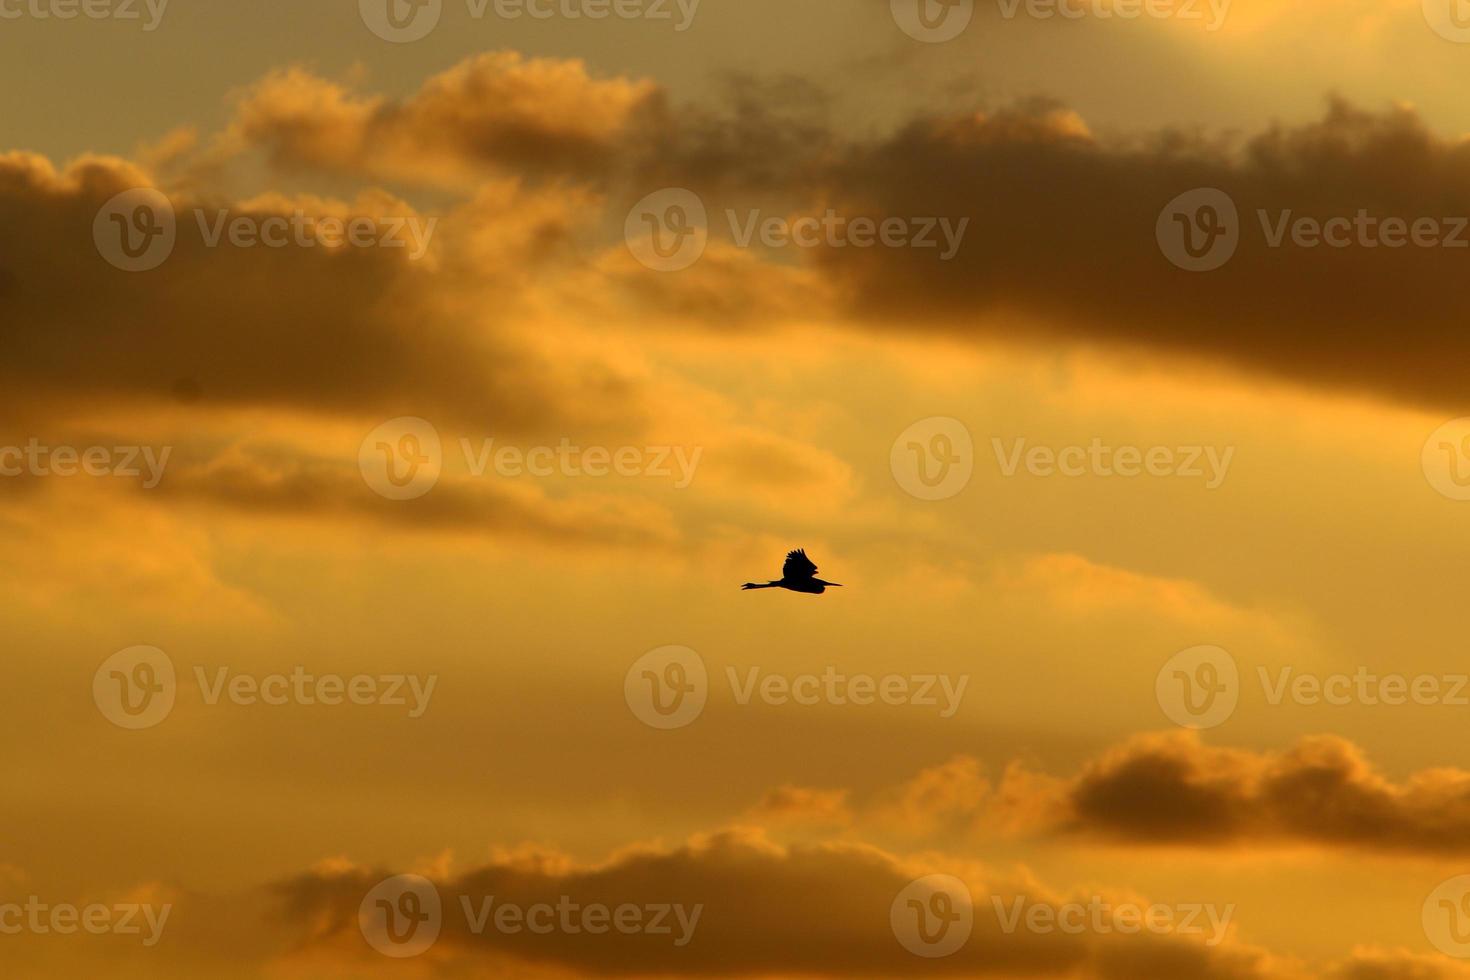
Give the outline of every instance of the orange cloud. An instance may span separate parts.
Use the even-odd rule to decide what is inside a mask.
[[[1182,845],[1204,848],[1309,845],[1393,854],[1456,855],[1470,853],[1470,772],[1452,768],[1422,769],[1398,784],[1384,777],[1352,742],[1328,735],[1306,738],[1281,753],[1206,746],[1195,731],[1139,735],[1102,754],[1069,777],[1048,776],[1016,761],[1006,766],[998,784],[987,777],[978,759],[962,756],[922,773],[906,784],[854,809],[860,823],[867,819],[911,835],[958,839],[981,830],[1003,829],[1023,835],[1076,836],[1139,846]]]
[[[604,170],[645,114],[658,111],[660,88],[649,80],[593,79],[582,61],[524,57],[513,50],[475,56],[428,80],[416,94],[400,102],[358,93],[297,68],[275,72],[255,84],[241,100],[232,137],[243,144],[263,147],[274,164],[286,170],[307,168],[376,178],[463,187],[503,167],[534,174],[549,171],[585,175]]]

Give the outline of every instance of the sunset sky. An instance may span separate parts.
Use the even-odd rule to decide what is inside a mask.
[[[1470,970],[1470,709],[1464,591],[1470,528],[1470,101],[1470,19],[1450,0],[1060,0],[912,0],[256,0],[0,0],[0,611],[11,673],[0,689],[0,976],[125,978],[1064,977],[1082,980],[1467,980]],[[682,931],[511,930],[464,912],[494,904],[700,909]],[[1005,917],[1032,906],[1157,910],[1173,927],[1126,930],[1107,915],[1069,931]],[[797,547],[838,587],[817,595],[739,589],[773,580]],[[432,936],[394,937],[405,882],[443,901]],[[963,896],[966,920],[935,942],[925,923]],[[107,915],[97,930],[57,928],[56,907]]]

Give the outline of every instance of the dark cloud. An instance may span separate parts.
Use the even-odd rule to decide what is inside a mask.
[[[448,964],[468,955],[504,964],[524,963],[565,966],[579,975],[893,977],[921,972],[950,976],[1073,976],[1091,978],[1184,976],[1238,980],[1272,978],[1270,958],[1258,951],[1160,935],[1004,931],[984,887],[974,885],[974,931],[964,947],[942,959],[920,959],[899,945],[889,921],[890,905],[915,876],[884,852],[864,845],[835,844],[789,847],[776,845],[754,830],[718,832],[673,850],[638,848],[596,867],[575,867],[561,861],[507,859],[435,884],[444,904],[443,928],[438,943]],[[703,904],[691,942],[678,948],[668,936],[500,933],[491,928],[478,935],[468,928],[459,897],[468,896],[474,909],[485,895],[524,907],[567,898],[580,904]],[[306,874],[279,885],[289,922],[313,924],[311,941],[358,952],[357,913],[364,896],[391,872],[358,870]],[[994,894],[1050,903],[1057,898],[1016,891],[1017,883],[997,881]]]
[[[553,427],[642,418],[635,391],[615,371],[574,356],[554,362],[515,338],[503,319],[513,305],[491,268],[478,281],[465,276],[466,257],[443,263],[410,260],[407,249],[364,247],[207,247],[193,210],[204,207],[209,221],[227,204],[174,198],[179,240],[166,262],[148,272],[125,272],[105,262],[93,241],[93,220],[111,196],[149,183],[145,175],[120,160],[83,159],[60,173],[39,156],[0,156],[0,268],[5,314],[0,329],[8,354],[0,368],[6,400],[77,414],[135,404],[177,404],[182,389],[195,409],[272,408],[363,418],[417,415],[470,425],[477,431],[545,431]],[[284,202],[231,208],[231,217],[291,215]],[[384,218],[413,216],[406,206]]]
[[[845,134],[833,123],[825,90],[800,78],[728,78],[721,97],[704,104],[674,104],[655,82],[624,77],[595,78],[582,63],[496,52],[463,61],[399,101],[367,95],[296,69],[270,75],[248,92],[231,129],[238,148],[259,147],[282,169],[467,189],[498,174],[538,183],[572,182],[605,191],[608,231],[637,199],[660,187],[687,186],[704,196],[720,244],[725,209],[781,216],[834,211],[845,217],[970,220],[956,258],[941,262],[940,249],[828,247],[761,255],[765,272],[711,250],[706,269],[653,277],[626,265],[605,266],[607,288],[683,324],[800,320],[800,289],[818,301],[818,314],[883,330],[916,328],[1010,341],[1099,343],[1230,364],[1240,369],[1449,410],[1461,405],[1456,366],[1470,350],[1458,326],[1470,310],[1455,286],[1470,263],[1470,247],[1270,247],[1261,220],[1355,218],[1441,219],[1440,233],[1470,245],[1470,230],[1455,220],[1470,215],[1470,147],[1435,135],[1410,108],[1368,112],[1335,99],[1321,120],[1298,126],[1276,125],[1250,137],[1164,130],[1098,138],[1066,107],[1038,98],[989,112],[917,119],[884,134]],[[1216,188],[1231,196],[1239,215],[1240,246],[1229,263],[1210,273],[1187,272],[1169,263],[1155,237],[1157,219],[1171,199],[1197,188]],[[791,269],[805,264],[821,281],[803,288]]]
[[[519,171],[538,178],[549,173],[596,179],[607,173],[630,146],[662,128],[663,98],[659,86],[648,80],[594,79],[580,60],[526,58],[514,51],[496,51],[474,56],[429,79],[420,90],[402,101],[367,95],[298,68],[275,72],[255,84],[239,101],[234,133],[247,144],[262,148],[277,167],[287,170],[316,170],[429,185],[468,186],[497,170]]]
[[[1070,829],[1136,842],[1226,845],[1236,842],[1296,842],[1384,851],[1450,855],[1470,853],[1470,773],[1448,768],[1418,772],[1402,783],[1391,782],[1376,770],[1353,743],[1330,736],[1310,737],[1284,753],[1256,753],[1207,747],[1190,735],[1139,737],[1089,767],[1072,784],[1067,794]]]
[[[1160,131],[1127,142],[1097,140],[1058,106],[1039,104],[990,115],[915,122],[888,140],[853,149],[832,176],[844,208],[873,215],[971,217],[963,249],[951,263],[920,250],[823,250],[817,261],[850,290],[855,314],[908,328],[917,323],[978,335],[1107,342],[1214,360],[1310,383],[1364,390],[1446,410],[1464,402],[1455,366],[1467,353],[1463,330],[1468,301],[1454,285],[1470,265],[1470,248],[1269,248],[1256,212],[1324,220],[1365,210],[1379,219],[1470,216],[1470,147],[1434,136],[1411,110],[1397,108],[1374,115],[1335,101],[1322,121],[1298,127],[1277,126],[1238,145],[1193,134]],[[1155,220],[1173,197],[1202,186],[1229,193],[1240,213],[1241,241],[1234,258],[1215,272],[1191,273],[1172,266],[1155,241]]]
[[[1305,844],[1407,854],[1454,855],[1470,854],[1470,772],[1448,767],[1422,770],[1397,783],[1381,774],[1354,743],[1332,736],[1307,737],[1283,752],[1258,752],[1205,745],[1193,731],[1137,736],[1102,754],[1071,777],[1053,777],[1013,762],[996,783],[984,777],[977,762],[965,756],[925,772],[891,795],[895,799],[876,811],[921,836],[941,827],[1005,827],[1023,834],[1080,836],[1138,845],[1186,845],[1209,848]]]

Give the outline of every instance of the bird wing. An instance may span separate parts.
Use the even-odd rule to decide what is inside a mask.
[[[783,578],[794,580],[814,577],[817,571],[817,567],[807,556],[803,548],[788,553],[783,566]]]

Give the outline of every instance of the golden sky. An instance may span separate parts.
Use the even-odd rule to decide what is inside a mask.
[[[1470,706],[1462,586],[1469,531],[1470,113],[1462,96],[1470,18],[1447,0],[955,0],[383,0],[207,4],[191,0],[0,0],[0,621],[8,638],[0,890],[0,976],[197,978],[990,977],[1450,980],[1470,977]],[[813,595],[739,588],[773,580],[797,547],[838,587]]]

